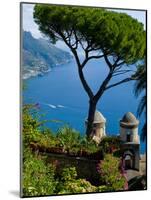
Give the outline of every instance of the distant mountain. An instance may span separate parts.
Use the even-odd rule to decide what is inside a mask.
[[[30,32],[24,31],[23,34],[23,45],[22,56],[23,68],[22,73],[23,79],[26,79],[32,76],[41,75],[49,71],[54,67],[61,64],[67,63],[71,61],[72,57],[70,54],[70,53],[64,51],[58,48],[51,44],[48,40],[44,39],[36,39],[32,36]]]

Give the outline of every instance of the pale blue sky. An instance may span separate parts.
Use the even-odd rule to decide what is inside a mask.
[[[38,25],[34,22],[33,17],[33,12],[34,4],[22,4],[22,19],[23,29],[27,31],[30,31],[32,33],[33,37],[38,38],[42,37],[42,35],[38,29]],[[122,10],[117,9],[113,9],[118,12],[122,12],[126,13],[136,19],[140,22],[144,24],[144,29],[146,29],[146,20],[145,11],[141,11],[127,10],[122,9]],[[58,41],[57,46],[63,49],[68,50],[68,49],[65,45],[64,43],[60,42],[59,43]]]

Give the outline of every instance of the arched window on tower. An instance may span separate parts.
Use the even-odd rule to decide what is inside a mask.
[[[131,136],[129,131],[127,134],[127,139],[126,140],[127,142],[131,142]]]

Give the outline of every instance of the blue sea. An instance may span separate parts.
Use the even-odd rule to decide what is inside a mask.
[[[56,131],[65,124],[67,124],[79,131],[83,135],[85,132],[85,120],[87,116],[88,108],[88,97],[79,79],[77,68],[74,60],[71,62],[54,68],[48,73],[43,76],[39,77],[39,76],[31,78],[25,81],[27,88],[23,94],[23,98],[25,103],[38,103],[40,106],[39,112],[42,114],[41,118],[49,121],[44,125]],[[140,98],[136,98],[134,94],[134,82],[129,82],[107,90],[104,94],[98,103],[97,108],[104,116],[107,120],[106,125],[106,133],[109,135],[115,135],[119,134],[119,122],[120,120],[126,112],[131,111],[136,117],[137,108]],[[88,63],[84,71],[86,79],[95,93],[97,91],[103,79],[107,73],[108,69],[103,61],[93,60]],[[144,119],[143,115],[140,119],[139,130],[139,135],[143,125]],[[146,146],[145,144],[141,142],[141,153],[145,153]],[[124,77],[124,74],[120,79],[115,77],[112,82],[118,81]]]

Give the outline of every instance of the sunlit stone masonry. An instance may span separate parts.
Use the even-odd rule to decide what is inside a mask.
[[[106,136],[106,132],[105,128],[106,120],[102,114],[102,113],[97,110],[95,112],[93,124],[93,129],[91,134],[92,140],[93,140],[98,144],[101,142],[102,138]],[[85,122],[87,127],[87,120]]]
[[[140,139],[138,134],[138,130],[139,120],[137,120],[135,116],[130,112],[127,112],[120,121],[120,131],[121,149],[120,147],[121,154],[125,167],[125,169],[130,169],[139,170],[140,150],[139,152],[140,144]],[[105,128],[106,123],[106,120],[102,113],[97,110],[96,110],[94,118],[92,134],[91,132],[92,141],[93,140],[98,144],[100,143],[104,136],[105,138],[106,134]],[[87,127],[87,119],[85,122],[85,123]]]
[[[139,122],[136,118],[131,112],[127,112],[120,121],[120,139],[122,143],[121,146],[121,151],[124,163],[125,163],[125,168],[128,169],[134,169],[139,170],[139,166],[140,154],[139,152],[140,140],[138,133],[138,128]]]

